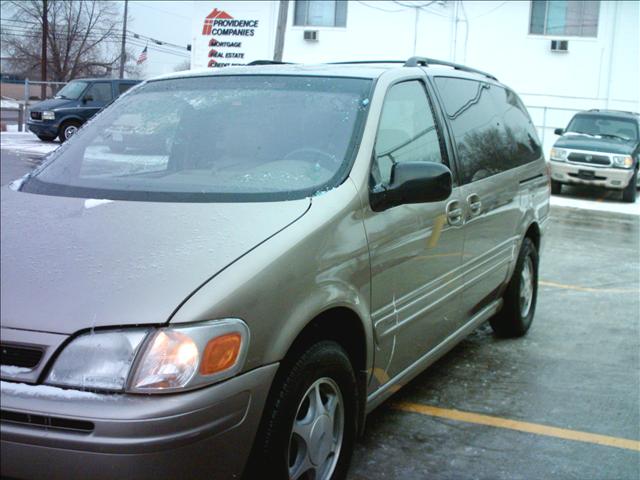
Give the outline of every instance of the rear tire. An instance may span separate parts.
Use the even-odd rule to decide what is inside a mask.
[[[61,142],[64,142],[74,135],[81,126],[82,125],[79,121],[73,120],[69,120],[62,123],[60,127],[59,134],[59,138]]]
[[[551,181],[551,193],[555,195],[557,195],[561,194],[562,188],[562,183],[552,180]]]
[[[635,171],[627,186],[622,193],[622,197],[624,202],[633,203],[636,201],[637,189],[638,174],[638,170]]]
[[[291,362],[284,362],[274,382],[264,411],[261,425],[244,478],[263,478],[271,480],[294,478],[307,478],[304,473],[314,469],[316,480],[330,480],[345,479],[356,439],[358,411],[358,392],[355,373],[347,354],[341,346],[332,341],[322,341],[313,345]]]
[[[503,307],[501,311],[489,320],[496,335],[503,337],[519,337],[525,335],[531,325],[535,311],[537,297],[538,277],[538,252],[531,238],[525,237],[517,260],[515,269],[503,297]]]

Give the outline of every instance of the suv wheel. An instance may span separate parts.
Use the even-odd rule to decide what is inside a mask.
[[[638,174],[638,170],[636,170],[633,175],[628,184],[623,191],[622,194],[623,201],[631,203],[634,203],[636,199],[637,189]]]
[[[276,377],[265,411],[254,449],[255,461],[251,461],[251,472],[244,476],[251,479],[255,475],[271,479],[301,479],[312,478],[318,480],[342,479],[346,476],[356,437],[358,407],[356,377],[348,355],[336,342],[323,341],[313,345],[301,355],[288,367],[284,365],[285,370]]]
[[[557,195],[561,194],[562,187],[562,183],[555,181],[556,180],[551,180],[551,193]]]
[[[81,126],[80,122],[73,120],[64,122],[60,127],[59,136],[60,141],[63,142],[67,140],[76,133]]]
[[[528,331],[534,315],[537,296],[538,276],[538,254],[535,246],[530,238],[525,237],[520,251],[514,272],[503,297],[504,304],[502,310],[489,320],[496,335],[503,337],[516,337],[523,336]]]

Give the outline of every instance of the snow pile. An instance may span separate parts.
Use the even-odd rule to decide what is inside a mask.
[[[29,385],[22,383],[16,383],[0,381],[0,395],[7,395],[31,398],[43,398],[59,400],[90,399],[102,399],[106,396],[90,392],[86,392],[78,390],[68,389],[64,389],[56,387],[44,385]]]
[[[33,370],[28,368],[9,365],[0,365],[0,374],[4,376],[14,376],[31,372]]]
[[[0,149],[24,154],[41,156],[45,155],[59,147],[61,143],[55,142],[44,142],[39,139],[33,134],[29,132],[3,132],[0,136]]]

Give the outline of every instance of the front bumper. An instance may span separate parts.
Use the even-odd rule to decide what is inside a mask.
[[[190,392],[162,395],[93,394],[2,382],[2,420],[0,424],[1,452],[1,473],[3,477],[63,479],[83,478],[102,479],[125,478],[129,479],[236,478],[240,476],[248,457],[260,420],[266,398],[278,365],[273,363],[213,386]]]
[[[633,176],[634,169],[625,169],[590,166],[565,162],[549,161],[552,180],[567,184],[590,185],[614,189],[622,189],[626,187]],[[593,175],[593,179],[587,177]]]
[[[27,126],[30,131],[39,136],[57,137],[58,133],[59,124],[53,121],[39,121],[37,122],[30,120],[27,121]]]

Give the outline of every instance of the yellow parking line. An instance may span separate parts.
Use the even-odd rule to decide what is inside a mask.
[[[574,285],[564,284],[553,282],[540,280],[538,285],[564,289],[586,292],[603,293],[633,293],[640,292],[640,290],[636,288],[629,288],[613,289],[601,288],[585,287]]]
[[[540,435],[618,448],[640,452],[640,441],[560,428],[539,424],[512,420],[504,418],[485,415],[407,402],[396,402],[391,405],[393,409],[464,422],[518,431]]]

